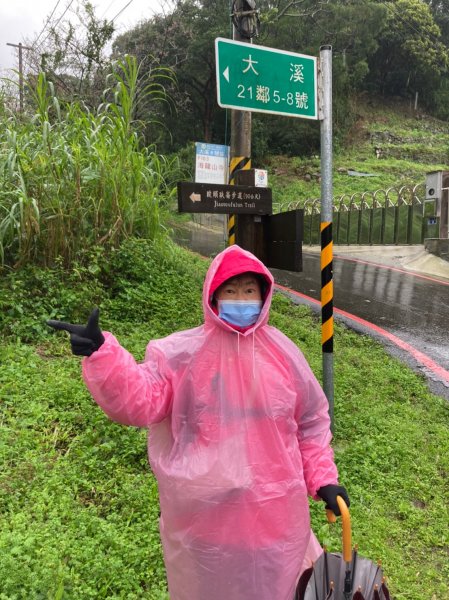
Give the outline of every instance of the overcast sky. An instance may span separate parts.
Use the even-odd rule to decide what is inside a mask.
[[[77,5],[79,0],[40,0],[0,0],[0,72],[5,75],[5,70],[18,67],[18,50],[7,45],[8,42],[15,44],[21,42],[25,44],[25,40],[36,39],[42,31],[40,41],[45,40],[46,23],[54,9],[52,20],[58,20],[70,4],[70,8],[62,20],[70,18],[70,13]],[[117,33],[123,32],[137,23],[163,11],[170,3],[165,0],[91,0],[97,16],[111,20],[120,13],[115,22]]]

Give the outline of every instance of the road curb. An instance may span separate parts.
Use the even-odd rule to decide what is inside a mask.
[[[425,377],[432,392],[449,400],[449,372],[439,365],[431,358],[416,348],[380,327],[346,311],[334,307],[334,318],[349,328],[361,334],[368,335],[382,344],[389,354],[399,359],[417,373]],[[322,306],[318,300],[279,284],[275,283],[275,289],[290,298],[294,303],[307,305],[319,316]]]

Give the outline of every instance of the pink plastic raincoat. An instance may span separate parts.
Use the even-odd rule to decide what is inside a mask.
[[[148,449],[150,463],[159,485],[161,514],[160,528],[171,600],[293,600],[295,585],[307,550],[316,552],[316,539],[311,538],[307,495],[317,498],[316,492],[321,486],[339,482],[333,458],[327,400],[305,359],[296,346],[277,329],[267,324],[274,280],[267,268],[252,254],[232,245],[214,259],[207,273],[203,291],[204,325],[150,342],[147,348],[145,361],[139,365],[110,333],[99,350],[83,361],[83,376],[92,396],[110,418],[124,424],[149,428]],[[267,282],[262,310],[255,325],[241,333],[220,319],[211,305],[212,292],[227,278],[246,271],[262,274]]]

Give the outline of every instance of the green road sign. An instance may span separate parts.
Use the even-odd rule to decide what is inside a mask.
[[[216,57],[217,96],[219,106],[225,108],[270,113],[318,120],[317,84],[317,61],[316,57],[220,38],[215,39]]]

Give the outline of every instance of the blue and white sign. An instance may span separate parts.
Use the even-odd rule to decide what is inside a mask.
[[[196,142],[195,145],[196,152],[195,179],[195,183],[210,183],[227,184],[229,177],[229,160],[230,150],[229,146],[208,143]]]

